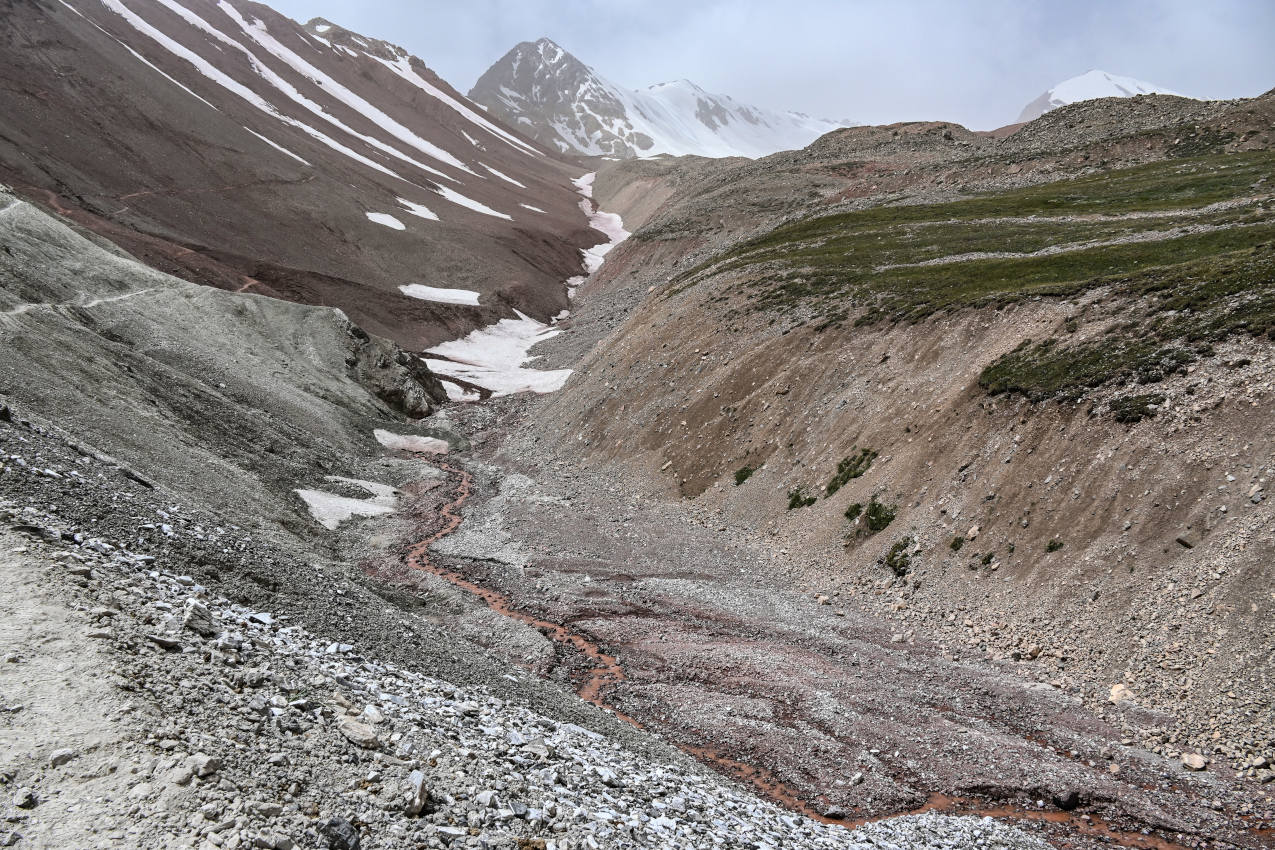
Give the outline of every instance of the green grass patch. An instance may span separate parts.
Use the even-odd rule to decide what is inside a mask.
[[[1178,216],[1219,201],[1251,195],[1256,182],[1275,173],[1275,153],[1264,151],[1169,161],[943,204],[877,208],[796,221],[734,248],[683,275],[678,282],[689,285],[703,272],[746,272],[740,281],[756,310],[798,311],[814,325],[841,320],[858,310],[860,323],[919,320],[938,312],[972,306],[1007,303],[1026,297],[1069,295],[1151,269],[1171,267],[1275,240],[1271,216],[1252,205]],[[1063,250],[1038,256],[982,258],[928,265],[915,264],[972,253],[1030,253],[1054,246]],[[1086,243],[1154,233],[1160,239],[1097,247]],[[1228,225],[1227,230],[1181,234],[1176,228],[1196,224]],[[1147,212],[1161,214],[1130,219],[1112,217]]]
[[[1056,337],[1037,342],[1029,341],[990,364],[980,375],[979,384],[991,394],[1018,393],[1037,401],[1054,397],[1078,399],[1091,389],[1108,383],[1153,384],[1211,353],[1213,344],[1237,335],[1275,340],[1275,240],[1244,249],[1227,251],[1118,277],[1110,282],[1117,296],[1129,302],[1121,323],[1112,326],[1105,335],[1072,344]],[[1114,415],[1133,415],[1136,403],[1129,407],[1112,405]]]
[[[740,486],[748,480],[756,470],[753,468],[745,465],[734,473],[735,486]]]
[[[792,510],[811,506],[816,503],[817,499],[813,496],[807,496],[802,488],[798,487],[788,492],[788,503],[787,510]]]
[[[909,536],[901,539],[891,546],[884,557],[884,563],[898,578],[907,574],[911,564],[911,555],[909,551],[913,544],[913,539]]]
[[[844,514],[847,520],[853,522],[859,518],[863,511],[864,506],[860,503],[856,502],[848,506]]]
[[[867,472],[878,453],[871,449],[864,448],[860,450],[858,454],[847,457],[840,461],[836,473],[826,487],[825,498],[833,495],[843,486],[851,480],[858,478]]]
[[[1110,404],[1110,412],[1115,421],[1122,423],[1135,423],[1144,419],[1154,417],[1158,410],[1159,405],[1163,404],[1166,398],[1163,394],[1155,393],[1148,393],[1121,397],[1113,400]]]
[[[866,526],[869,532],[873,534],[880,532],[890,525],[897,515],[897,506],[883,504],[874,497],[870,500],[864,515]]]

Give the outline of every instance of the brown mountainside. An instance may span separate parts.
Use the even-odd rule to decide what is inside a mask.
[[[568,179],[581,171],[493,120],[399,47],[361,37],[320,20],[304,27],[257,3],[199,0],[28,0],[4,3],[0,53],[0,183],[107,236],[151,265],[192,281],[340,308],[363,327],[414,348],[457,336],[519,309],[545,320],[567,304],[563,280],[580,270],[578,248],[594,242]],[[412,283],[480,291],[482,308],[433,303],[403,296],[398,287]]]

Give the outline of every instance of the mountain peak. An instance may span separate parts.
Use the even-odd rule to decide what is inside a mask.
[[[724,95],[714,95],[685,78],[657,84],[635,91],[610,82],[547,37],[519,44],[481,76],[468,95],[495,115],[559,152],[624,157],[690,154],[713,157],[737,156],[758,157],[780,150],[804,147],[820,135],[845,125],[839,123],[745,106]]]
[[[1049,111],[1068,104],[1106,97],[1129,97],[1148,94],[1162,94],[1186,97],[1177,92],[1158,85],[1130,77],[1113,74],[1099,69],[1090,69],[1084,73],[1058,83],[1027,105],[1018,118],[1018,122],[1031,121]]]

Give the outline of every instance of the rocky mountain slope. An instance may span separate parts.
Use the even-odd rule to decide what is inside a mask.
[[[1014,850],[1045,850],[1041,840],[993,820],[925,814],[852,830],[793,814],[753,795],[656,739],[511,662],[557,655],[545,633],[495,613],[420,563],[467,493],[464,468],[438,454],[469,447],[460,423],[434,411],[444,395],[431,375],[387,341],[370,337],[337,311],[190,284],[149,268],[93,234],[0,191],[0,704],[0,844],[12,847],[384,848],[514,846],[570,849],[644,846],[849,848],[981,846]]]
[[[1129,77],[1113,75],[1101,70],[1091,70],[1083,74],[1068,79],[1054,86],[1025,106],[1017,119],[1018,123],[1029,122],[1051,110],[1073,103],[1109,97],[1135,97],[1139,95],[1158,94],[1184,96],[1172,90]]]
[[[628,159],[586,176],[462,100],[400,51],[317,19],[302,27],[233,0],[10,3],[1,151],[20,192],[0,195],[0,845],[21,847],[374,848],[868,847],[963,848],[1267,847],[1275,819],[1272,613],[1275,340],[1275,95],[1222,103],[1156,95],[1064,105],[1012,133],[981,134],[940,122],[842,129],[759,161],[699,157]],[[411,349],[444,340],[427,362],[500,385],[443,384]],[[323,305],[354,291],[349,313]]]
[[[613,84],[548,38],[516,46],[481,76],[468,95],[495,116],[536,139],[547,148],[561,152],[627,158],[665,154],[716,157],[759,157],[776,151],[803,147],[824,133],[846,125],[791,112],[778,112],[742,105],[727,96],[711,94],[685,79],[634,91]]]
[[[634,235],[585,288],[562,358],[585,357],[575,378],[524,426],[529,445],[559,449],[601,480],[629,482],[636,501],[681,502],[706,526],[764,541],[812,606],[876,611],[900,643],[930,646],[950,659],[989,659],[1078,700],[1124,736],[1179,764],[1177,775],[1204,768],[1245,790],[1241,811],[1272,813],[1271,665],[1271,488],[1275,449],[1261,423],[1272,416],[1272,267],[1275,94],[1251,100],[1204,103],[1166,96],[1092,101],[1057,109],[1004,139],[936,123],[846,129],[801,150],[752,163],[622,163],[602,169],[596,184],[601,203],[634,212]],[[815,746],[794,765],[784,757],[788,731],[829,723],[836,710],[815,700],[765,715],[776,730],[759,761],[798,785],[824,758],[831,777],[842,754]],[[630,622],[614,639],[640,658],[653,640]],[[696,688],[734,694],[737,679],[703,669]],[[642,199],[653,191],[666,200],[652,212]]]
[[[373,433],[376,428],[404,431],[446,402],[445,390],[427,368],[388,341],[368,335],[337,310],[299,305],[261,296],[230,293],[185,282],[156,271],[0,190],[0,392],[7,401],[41,413],[84,442],[86,457],[105,456],[180,499],[212,504],[237,503],[258,530],[292,537],[301,547],[317,526],[294,489],[325,487],[325,473],[350,475],[361,461],[382,453]]]
[[[512,316],[515,308],[544,321],[567,306],[565,279],[581,272],[579,250],[601,240],[589,230],[569,180],[581,172],[493,119],[403,50],[318,20],[304,27],[263,6],[243,0],[41,0],[8,5],[0,43],[0,183],[107,236],[148,264],[193,282],[341,308],[362,327],[418,349]],[[413,285],[479,292],[478,306],[411,297],[402,290]]]

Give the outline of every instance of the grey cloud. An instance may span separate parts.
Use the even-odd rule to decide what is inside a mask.
[[[475,0],[463,3],[410,0],[376,0],[354,3],[331,0],[273,0],[272,6],[297,19],[324,16],[346,27],[404,45],[462,91],[516,42],[549,36],[614,82],[635,88],[683,77],[747,103],[873,123],[942,118],[984,130],[1012,121],[1024,104],[1056,82],[1094,68],[1135,77],[1201,98],[1253,96],[1275,86],[1275,4],[1260,0],[1072,0],[1063,3],[1026,0],[894,0],[790,0],[781,3],[756,0]]]

